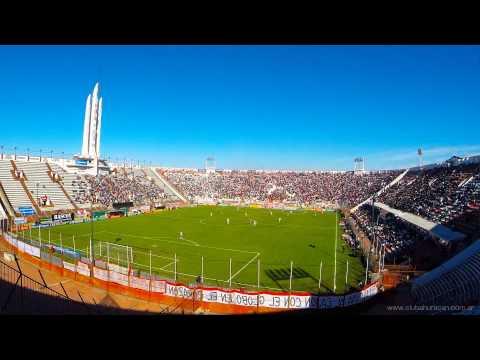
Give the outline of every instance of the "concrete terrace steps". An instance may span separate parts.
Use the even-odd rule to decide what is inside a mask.
[[[73,205],[61,189],[59,184],[53,182],[48,173],[49,171],[47,164],[39,162],[27,162],[17,161],[16,164],[17,168],[24,171],[27,179],[25,183],[32,196],[37,197],[37,183],[39,184],[38,189],[38,196],[47,195],[54,205],[52,210],[65,210],[72,209]]]
[[[51,162],[50,166],[54,172],[58,173],[62,180],[62,185],[67,194],[71,198],[78,208],[84,208],[91,207],[87,197],[88,193],[88,184],[84,176],[79,174],[69,173],[57,164]]]
[[[2,185],[1,180],[0,182],[0,201],[3,205],[4,206],[0,206],[0,212],[1,210],[2,212],[4,207],[6,211],[10,217],[15,217],[17,213],[11,203]]]
[[[33,208],[35,207],[22,185],[20,181],[15,179],[12,174],[13,167],[10,160],[0,160],[0,182],[1,182],[6,195],[10,203],[15,211],[19,211],[17,209],[22,206],[29,206]]]
[[[456,304],[461,305],[470,304],[480,297],[480,240],[478,240],[469,247],[445,263],[415,280],[412,286],[412,294],[418,304],[431,305],[429,304],[441,305]]]
[[[154,168],[148,168],[149,176],[151,176],[157,184],[158,185],[163,188],[166,193],[172,195],[172,194],[178,198],[185,203],[189,202],[187,198],[163,176],[157,171],[160,169]]]
[[[351,209],[350,212],[354,212],[363,205],[370,201],[371,200],[373,196],[378,196],[380,195],[389,188],[397,183],[408,173],[409,169],[407,169],[398,176],[390,183],[383,188],[379,190],[379,191]]]
[[[61,182],[60,180],[57,184],[66,197],[70,202],[74,209],[77,210],[79,209],[75,202],[73,200],[66,191]],[[50,165],[48,164],[50,163],[46,163],[47,167],[51,174],[52,173],[57,173],[57,171],[54,171]]]

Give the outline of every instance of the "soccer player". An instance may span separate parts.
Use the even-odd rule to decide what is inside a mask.
[[[213,213],[211,211],[210,214],[211,218],[213,215]]]
[[[181,231],[179,236],[180,240],[183,240],[183,232]]]
[[[257,223],[255,219],[253,222],[254,227],[255,226],[256,226]]]
[[[227,225],[229,225],[230,221],[228,217],[226,221]]]
[[[278,219],[279,224],[282,220],[282,218],[280,216]]]

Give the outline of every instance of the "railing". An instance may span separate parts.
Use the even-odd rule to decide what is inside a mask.
[[[35,314],[88,314],[92,313],[90,307],[83,303],[79,303],[56,291],[48,287],[46,283],[43,284],[23,274],[20,266],[16,257],[15,258],[17,269],[0,260],[0,314],[22,314],[26,313]],[[41,272],[40,275],[43,279]]]
[[[0,183],[0,200],[4,205],[7,212],[10,217],[14,217],[16,215],[15,210],[7,196],[5,191],[1,182]]]
[[[2,145],[0,148],[0,160],[8,160],[36,162],[41,162],[56,163],[64,167],[68,165],[75,165],[75,160],[73,159],[77,154],[66,152],[33,150],[29,149],[23,149],[12,147],[6,147]],[[146,169],[155,165],[144,160],[132,159],[123,157],[103,156],[102,159],[106,160],[110,167],[121,167],[142,169]]]
[[[93,266],[87,257],[72,256],[76,260],[67,262],[63,259],[67,254],[65,246],[55,247],[56,256],[43,250],[47,244],[40,245],[37,241],[16,237],[6,233],[4,237],[14,250],[28,255],[45,264],[49,263],[53,271],[58,271],[64,277],[66,273],[78,280],[124,295],[125,294],[148,301],[152,301],[172,305],[163,312],[176,312],[180,309],[188,311],[209,311],[219,313],[249,313],[261,311],[273,311],[293,309],[328,309],[338,307],[346,307],[357,304],[363,303],[378,293],[378,287],[376,282],[371,283],[359,291],[342,295],[319,296],[304,292],[248,291],[242,289],[214,287],[193,284],[189,285],[157,276],[151,276],[133,273],[131,268],[97,260]]]

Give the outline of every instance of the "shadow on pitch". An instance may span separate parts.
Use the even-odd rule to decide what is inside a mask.
[[[268,278],[270,278],[277,286],[279,288],[283,290],[288,290],[288,287],[282,286],[281,282],[289,281],[290,277],[290,268],[279,268],[277,269],[269,269],[264,271]],[[299,279],[310,279],[313,281],[318,283],[318,278],[313,277],[309,272],[300,267],[294,267],[292,270],[292,280]],[[333,290],[322,284],[322,288],[330,292]]]

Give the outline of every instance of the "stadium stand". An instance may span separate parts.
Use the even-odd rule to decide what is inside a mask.
[[[428,233],[389,213],[383,214],[375,207],[372,214],[372,205],[364,204],[356,212],[351,215],[357,222],[362,230],[367,234],[372,243],[378,242],[376,246],[385,247],[385,263],[399,264],[407,261],[411,261],[414,254],[416,244],[430,238]]]
[[[480,221],[469,221],[480,215],[480,164],[471,164],[451,166],[448,162],[439,166],[425,170],[417,169],[409,172],[403,179],[379,196],[378,201],[385,203],[393,208],[412,213],[418,215],[436,223],[440,223],[457,230],[474,238],[480,236]]]
[[[14,178],[11,172],[13,168],[10,160],[0,160],[0,181],[4,190],[7,195],[10,202],[15,211],[22,207],[32,207],[32,203],[18,180],[14,179]]]
[[[94,189],[95,197],[94,203],[100,204],[104,206],[110,206],[114,203],[121,202],[127,202],[131,201],[136,205],[148,205],[152,202],[158,201],[166,199],[165,191],[150,179],[141,171],[136,172],[124,169],[115,174],[105,175],[100,175],[96,177],[84,175],[88,185]]]
[[[18,160],[0,160],[0,182],[3,192],[1,200],[6,210],[0,209],[0,219],[12,217],[11,208],[18,214],[23,207],[35,208],[33,200],[37,198],[37,182],[40,190],[39,195],[47,195],[54,205],[40,210],[69,210],[76,207],[85,208],[90,207],[90,188],[94,191],[93,205],[109,208],[116,203],[133,202],[134,206],[150,205],[180,200],[197,202],[202,199],[291,203],[299,205],[315,205],[323,202],[340,205],[348,216],[341,223],[345,243],[353,250],[367,249],[364,241],[373,245],[377,257],[379,249],[384,249],[385,263],[396,266],[407,266],[420,273],[427,271],[449,258],[444,264],[414,280],[410,291],[417,304],[474,304],[480,297],[480,240],[456,255],[457,251],[480,237],[480,162],[461,163],[446,163],[413,169],[356,174],[352,172],[317,172],[241,171],[219,170],[208,174],[201,170],[138,168],[116,167],[111,174],[88,175],[72,174],[57,163]],[[443,229],[461,235],[461,245],[452,252],[445,252],[435,241],[442,238]],[[438,253],[431,249],[432,244],[439,247]],[[429,228],[422,226],[423,222],[434,225]],[[375,203],[369,201],[374,196]],[[23,180],[16,179],[19,174]]]
[[[176,201],[180,200],[186,203],[188,201],[184,194],[180,193],[180,191],[171,184],[165,177],[162,171],[158,169],[154,170],[151,168],[146,169],[146,174],[152,178],[155,183],[163,189],[168,199],[172,201]]]
[[[28,162],[16,161],[15,163],[18,169],[24,172],[27,179],[25,182],[33,198],[37,199],[37,184],[39,184],[38,188],[39,190],[39,196],[44,195],[48,196],[53,205],[52,210],[65,210],[72,209],[73,205],[65,195],[58,184],[53,181],[48,174],[49,170],[46,163],[40,162]]]
[[[218,171],[213,174],[208,174],[195,170],[185,170],[167,169],[162,172],[170,182],[184,193],[189,199],[194,201],[202,198],[219,199],[228,199],[258,201],[292,201],[302,204],[312,204],[323,201],[335,202],[345,206],[354,206],[367,198],[387,185],[399,175],[401,171],[392,171],[371,173],[362,175],[356,175],[352,172],[339,172],[335,173],[319,172],[270,172],[248,171]]]
[[[83,175],[75,174],[66,172],[63,168],[56,164],[52,163],[51,166],[52,170],[57,173],[60,177],[64,188],[70,197],[76,204],[80,208],[86,208],[90,206],[88,195],[88,183]]]
[[[477,305],[480,298],[480,240],[477,241],[452,258],[433,270],[421,276],[413,281],[411,292],[417,304],[424,305]]]

